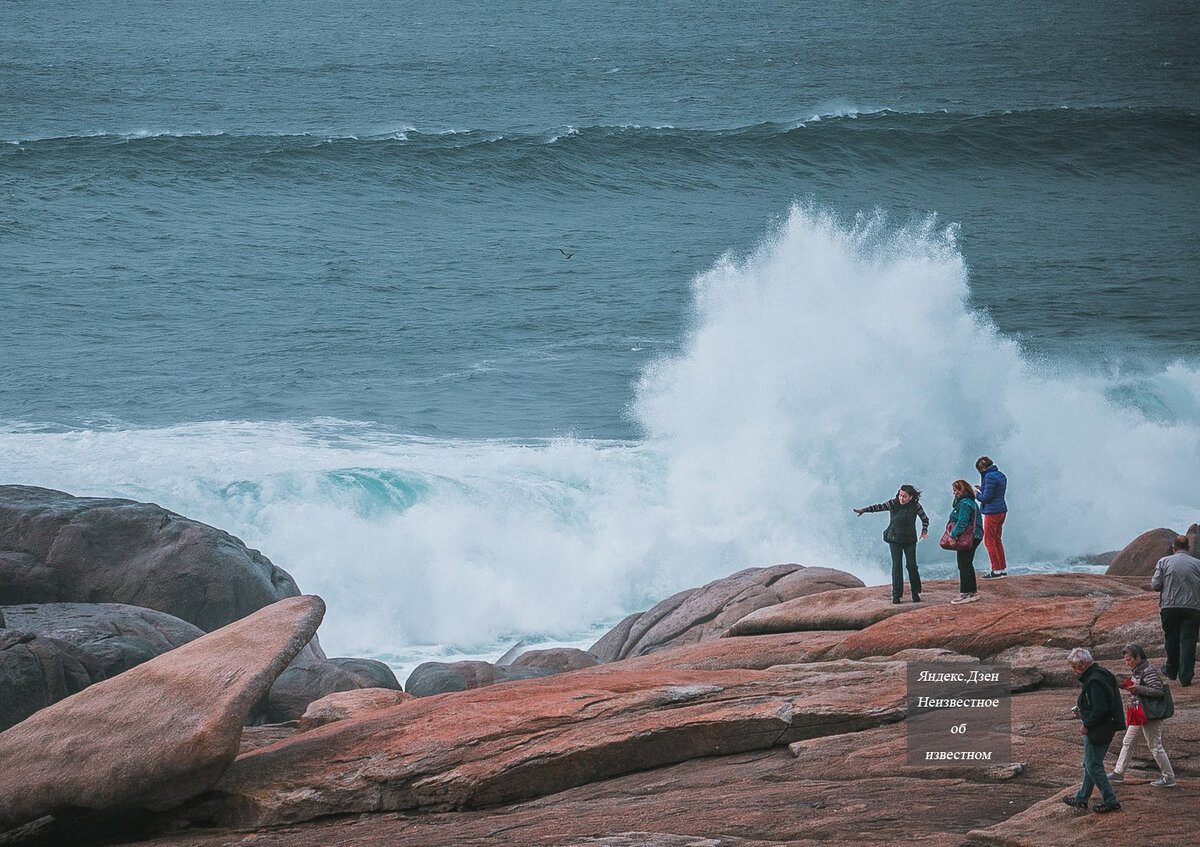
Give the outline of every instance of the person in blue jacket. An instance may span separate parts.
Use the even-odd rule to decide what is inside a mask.
[[[981,476],[981,484],[976,487],[977,497],[983,517],[983,536],[990,562],[990,572],[984,575],[985,579],[999,578],[1007,576],[1005,553],[1001,538],[1003,526],[1007,512],[1005,497],[1007,478],[997,467],[989,456],[981,456],[974,465]]]
[[[960,594],[950,602],[956,604],[970,603],[978,600],[976,576],[973,564],[975,553],[983,538],[983,533],[977,504],[969,482],[961,479],[951,484],[954,498],[948,523],[953,522],[949,530],[951,538],[957,539],[973,525],[973,543],[966,549],[956,550],[957,563],[959,571]]]

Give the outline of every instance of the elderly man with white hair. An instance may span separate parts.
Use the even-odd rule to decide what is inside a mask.
[[[1086,810],[1094,786],[1100,788],[1101,802],[1092,807],[1094,812],[1105,813],[1120,810],[1121,806],[1105,771],[1104,760],[1116,732],[1125,728],[1118,686],[1115,676],[1105,668],[1095,664],[1091,652],[1084,648],[1076,647],[1068,653],[1067,662],[1078,676],[1082,688],[1073,711],[1082,721],[1081,733],[1084,737],[1083,773],[1081,785],[1075,794],[1063,798],[1065,804]]]

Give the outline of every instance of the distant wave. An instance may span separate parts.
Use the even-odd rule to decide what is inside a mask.
[[[634,125],[567,126],[527,132],[469,129],[430,132],[417,129],[392,129],[375,136],[303,134],[239,135],[153,132],[43,139],[0,146],[8,181],[36,180],[67,167],[80,173],[156,172],[171,182],[197,173],[216,172],[250,182],[290,179],[302,168],[312,180],[399,180],[414,189],[451,171],[485,183],[564,186],[585,183],[624,184],[624,180],[647,179],[687,182],[733,172],[750,179],[771,180],[779,174],[885,170],[889,179],[899,176],[918,178],[932,170],[1020,167],[1026,172],[1068,173],[1098,178],[1137,172],[1148,164],[1183,174],[1200,155],[1200,114],[1182,111],[1117,109],[1058,109],[961,114],[947,112],[903,113],[884,109],[717,129],[696,129]]]
[[[816,111],[806,116],[730,127],[692,128],[664,124],[564,125],[526,132],[486,128],[423,129],[409,125],[380,129],[326,132],[302,131],[245,132],[139,128],[122,131],[96,130],[69,135],[35,136],[4,140],[5,144],[23,146],[80,140],[130,142],[166,139],[208,140],[287,141],[304,144],[350,142],[383,143],[399,141],[420,142],[489,143],[500,141],[519,143],[552,144],[566,138],[604,138],[641,136],[697,139],[736,136],[781,136],[816,125],[843,126],[863,123],[897,129],[985,124],[1033,124],[1054,125],[1092,123],[1169,127],[1176,124],[1196,126],[1200,113],[1187,109],[1149,109],[1104,107],[1074,108],[1003,109],[980,112],[956,112],[947,110],[901,111],[884,107],[868,109],[845,106],[833,109]]]

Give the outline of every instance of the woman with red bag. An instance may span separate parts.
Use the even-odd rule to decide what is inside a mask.
[[[1164,720],[1149,720],[1144,717],[1143,704],[1146,699],[1158,699],[1165,696],[1165,685],[1158,671],[1148,660],[1142,646],[1136,642],[1125,645],[1123,658],[1131,673],[1130,678],[1121,683],[1121,687],[1130,692],[1134,704],[1129,711],[1142,713],[1140,726],[1127,718],[1127,727],[1119,756],[1112,772],[1108,774],[1109,782],[1122,782],[1131,748],[1135,738],[1140,734],[1144,737],[1151,753],[1160,769],[1160,778],[1150,784],[1156,787],[1173,787],[1175,783],[1174,773],[1162,743],[1162,732]]]
[[[983,530],[979,516],[979,510],[971,484],[965,480],[959,479],[952,484],[954,499],[946,530],[949,543],[956,553],[960,584],[960,594],[952,600],[952,604],[963,604],[978,601],[977,584],[973,563],[975,552],[983,538]],[[971,540],[965,544],[958,540],[968,533]]]

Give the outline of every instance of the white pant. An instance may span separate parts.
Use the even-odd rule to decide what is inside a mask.
[[[1152,720],[1141,726],[1132,725],[1127,727],[1122,744],[1121,750],[1113,772],[1119,774],[1124,773],[1132,744],[1140,731],[1145,740],[1150,751],[1159,767],[1163,777],[1174,780],[1174,773],[1161,741],[1162,737],[1163,720]]]

